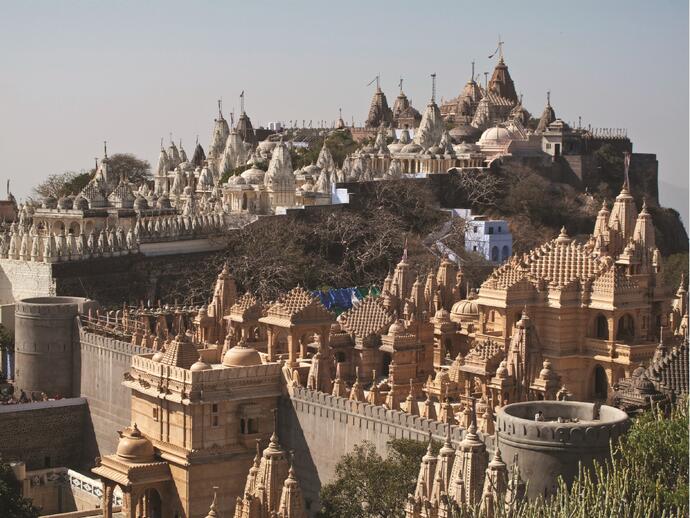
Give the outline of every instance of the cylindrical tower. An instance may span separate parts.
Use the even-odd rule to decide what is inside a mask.
[[[17,388],[26,391],[29,396],[31,392],[44,392],[50,396],[59,395],[63,397],[73,396],[72,378],[73,374],[73,347],[76,335],[75,317],[91,300],[77,297],[37,297],[24,299],[16,303],[15,314],[15,384]]]
[[[510,404],[498,409],[496,416],[496,427],[499,448],[505,461],[511,463],[515,457],[523,480],[528,482],[528,497],[533,498],[554,493],[557,487],[557,480],[560,475],[569,485],[578,473],[579,463],[590,468],[595,460],[602,462],[610,457],[610,440],[615,440],[628,430],[629,418],[625,412],[610,406],[597,406],[592,403],[564,401],[534,401]]]

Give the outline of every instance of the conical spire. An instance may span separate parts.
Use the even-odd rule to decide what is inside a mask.
[[[301,489],[294,470],[294,460],[291,460],[288,475],[283,485],[278,513],[278,518],[306,518],[306,514],[304,502]]]
[[[473,399],[472,412],[472,420],[463,439],[460,443],[456,455],[456,461],[453,467],[450,490],[453,493],[461,485],[456,482],[458,478],[462,478],[465,491],[464,500],[471,505],[479,502],[482,494],[482,486],[487,465],[487,457],[485,444],[479,438],[477,434],[475,401]],[[455,494],[450,494],[455,500],[460,501],[461,497]]]
[[[501,458],[500,449],[496,446],[494,456],[487,468],[482,493],[480,510],[486,518],[494,518],[497,504],[503,505],[508,485],[507,472],[507,467]]]
[[[376,382],[376,371],[374,370],[372,374],[372,384],[366,399],[367,402],[372,405],[380,405],[380,391],[378,386]]]
[[[446,435],[444,443],[439,452],[438,459],[432,492],[432,501],[435,503],[440,503],[443,495],[449,494],[450,487],[455,456],[455,452],[450,437],[450,425],[446,423]]]
[[[633,235],[633,239],[645,247],[649,249],[655,248],[655,232],[652,217],[647,208],[646,199],[645,199],[641,210],[637,218]]]
[[[356,374],[355,381],[351,389],[349,399],[355,401],[363,402],[366,400],[363,388],[359,378],[359,367],[356,367]]]
[[[413,379],[411,377],[410,382],[410,386],[408,395],[406,399],[405,406],[405,410],[408,414],[413,415],[419,415],[419,411],[414,393]]]
[[[433,488],[434,476],[436,472],[437,458],[432,452],[432,439],[431,432],[429,432],[429,439],[426,453],[422,458],[414,496],[419,501],[429,500],[431,497]]]
[[[537,128],[536,133],[540,134],[544,132],[552,122],[556,120],[555,112],[552,107],[550,103],[550,92],[547,92],[547,103],[541,116]]]

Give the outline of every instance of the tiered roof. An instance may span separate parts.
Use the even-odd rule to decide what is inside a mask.
[[[345,330],[350,333],[361,338],[365,338],[371,335],[379,335],[387,331],[394,320],[393,316],[386,310],[380,298],[375,298],[368,296],[353,307],[353,308],[342,315],[342,325]]]
[[[279,321],[287,321],[293,323],[300,320],[319,321],[330,321],[334,319],[334,315],[325,308],[319,299],[303,288],[298,286],[294,288],[280,298],[267,309],[267,316],[263,321],[269,323],[276,323]]]
[[[167,347],[165,352],[160,362],[161,363],[186,369],[189,369],[199,358],[199,352],[188,335],[182,333],[176,336]]]
[[[582,245],[571,240],[563,230],[558,238],[552,240],[524,255],[522,259],[515,258],[495,270],[487,280],[482,284],[482,288],[499,289],[505,289],[510,287],[525,278],[534,283],[541,278],[556,287],[564,287],[570,284],[575,280],[585,281],[594,279],[605,269],[608,263],[594,256]]]

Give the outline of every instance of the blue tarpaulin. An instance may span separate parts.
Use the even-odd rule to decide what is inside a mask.
[[[366,287],[359,287],[355,288],[331,288],[327,290],[317,290],[312,292],[313,295],[319,298],[322,303],[328,310],[333,310],[338,314],[351,308],[355,302],[361,300],[368,295],[375,296],[380,295],[380,291],[375,287],[368,288]]]

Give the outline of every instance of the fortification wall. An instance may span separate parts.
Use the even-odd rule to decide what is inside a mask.
[[[80,357],[79,364],[75,366],[75,375],[79,381],[80,396],[87,400],[92,426],[92,435],[87,447],[89,458],[115,453],[119,437],[116,432],[131,424],[131,390],[122,385],[124,374],[130,370],[132,356],[149,352],[143,348],[105,336],[87,332],[80,326],[79,335],[79,345]]]
[[[50,396],[57,395],[64,397],[74,396],[75,388],[73,384],[73,344],[76,338],[75,327],[75,318],[80,311],[95,304],[87,299],[75,297],[33,297],[20,300],[15,306],[15,386],[29,393],[34,392],[44,392]]]
[[[46,263],[9,259],[0,259],[0,304],[11,304],[20,299],[32,297],[49,296],[57,294],[56,284],[52,274],[51,265]]]
[[[59,466],[79,467],[89,460],[84,457],[83,443],[88,421],[88,413],[85,399],[80,398],[11,405],[0,405],[0,457],[5,460],[22,460],[30,470]]]
[[[609,406],[601,406],[599,418],[594,419],[594,404],[581,402],[535,401],[508,405],[498,409],[496,416],[496,429],[503,458],[511,464],[515,454],[523,479],[529,480],[528,493],[531,499],[546,494],[553,494],[556,489],[558,476],[562,476],[567,483],[571,482],[578,473],[579,463],[588,468],[596,460],[602,461],[609,457],[611,443],[628,430],[629,418],[625,412]],[[545,421],[536,421],[534,417],[538,411],[542,411]],[[558,422],[559,417],[568,422]]]
[[[336,464],[342,456],[352,451],[353,447],[365,441],[370,441],[381,455],[386,456],[388,441],[393,438],[401,438],[427,441],[430,431],[435,439],[443,441],[446,428],[441,423],[360,402],[353,401],[300,387],[289,387],[289,396],[281,399],[278,424],[280,440],[284,447],[295,452],[295,468],[305,494],[305,500],[312,511],[319,507],[318,494],[322,485],[330,481],[334,476]],[[464,435],[464,429],[454,425],[451,428],[451,438],[456,445]]]

